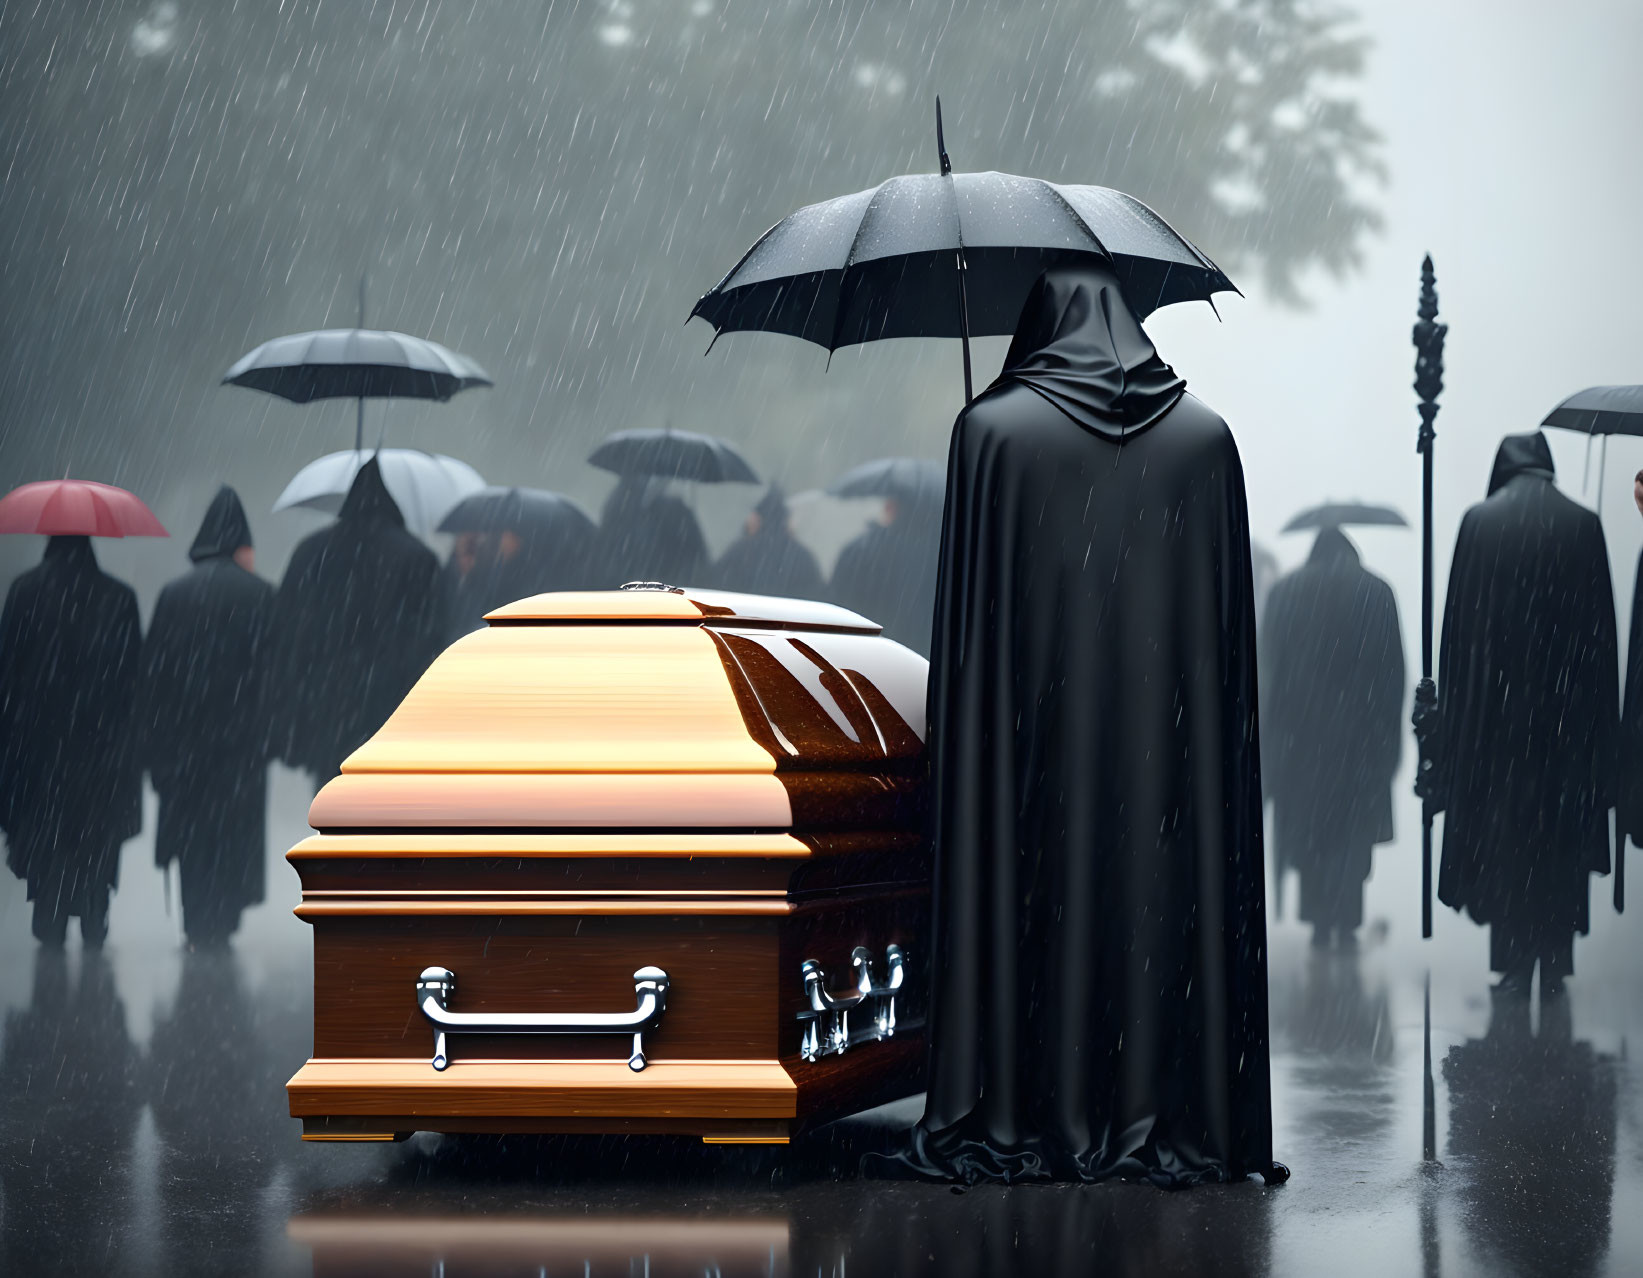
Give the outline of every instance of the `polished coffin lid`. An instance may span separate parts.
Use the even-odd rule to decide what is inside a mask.
[[[709,591],[659,588],[543,594],[489,613],[489,627],[458,639],[434,662],[379,732],[352,755],[313,801],[309,822],[320,831],[574,829],[827,831],[917,829],[923,815],[926,662],[856,614],[829,604]]]

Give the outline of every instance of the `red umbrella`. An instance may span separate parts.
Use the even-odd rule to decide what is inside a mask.
[[[77,535],[107,537],[146,536],[164,537],[170,535],[140,498],[121,488],[96,482],[66,479],[25,483],[0,499],[0,534]]]

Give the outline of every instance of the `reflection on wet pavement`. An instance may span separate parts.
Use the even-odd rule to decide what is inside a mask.
[[[1131,1185],[970,1189],[858,1180],[857,1160],[918,1112],[916,1102],[838,1125],[784,1149],[710,1147],[658,1139],[442,1139],[423,1135],[396,1146],[304,1145],[284,1108],[283,1082],[309,1050],[310,982],[300,954],[256,946],[240,954],[47,954],[9,946],[0,1082],[0,1273],[96,1273],[833,1275],[1110,1273],[1136,1275],[1627,1273],[1643,1258],[1632,1220],[1643,1206],[1634,1089],[1620,1051],[1623,1027],[1596,1025],[1580,1036],[1580,990],[1536,1013],[1526,1001],[1489,1004],[1482,981],[1439,997],[1433,1036],[1438,1162],[1422,1163],[1422,990],[1414,974],[1386,967],[1377,955],[1313,954],[1299,944],[1273,957],[1274,1084],[1279,1150],[1297,1170],[1291,1185],[1271,1192],[1254,1183],[1171,1194]]]

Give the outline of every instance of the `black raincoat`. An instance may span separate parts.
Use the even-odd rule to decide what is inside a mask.
[[[677,496],[664,491],[663,482],[652,478],[623,476],[606,500],[600,519],[593,588],[613,589],[628,581],[657,581],[677,586],[701,584],[710,568],[705,539],[693,511]]]
[[[195,566],[162,589],[143,648],[140,714],[142,757],[160,801],[154,860],[161,869],[179,861],[184,927],[192,942],[222,942],[236,929],[241,911],[264,900],[266,784],[269,744],[262,679],[275,592],[270,584],[235,563],[234,551],[252,545],[251,531],[235,491],[225,485],[216,493],[188,555]]]
[[[898,502],[890,523],[875,522],[842,549],[834,566],[829,589],[834,601],[880,624],[885,635],[924,655],[929,655],[941,537],[941,511],[929,502]]]
[[[378,730],[437,654],[444,625],[438,585],[439,566],[433,554],[408,531],[373,459],[361,468],[334,524],[305,538],[294,551],[275,601],[268,689],[279,755],[290,764],[307,770],[321,783],[338,773],[344,758]]]
[[[1274,584],[1261,626],[1262,772],[1267,794],[1274,804],[1274,853],[1280,873],[1293,866],[1301,873],[1300,919],[1324,928],[1356,929],[1362,922],[1362,886],[1372,870],[1372,847],[1394,838],[1390,787],[1401,757],[1406,684],[1403,646],[1395,597],[1389,584],[1362,566],[1357,550],[1338,528],[1325,528],[1319,533],[1306,563]]]
[[[1550,451],[1541,433],[1505,437],[1499,449],[1487,499],[1469,509],[1462,520],[1450,573],[1440,652],[1436,803],[1445,814],[1438,892],[1441,902],[1491,927],[1491,967],[1504,972],[1518,959],[1561,946],[1588,930],[1588,875],[1608,873],[1610,862],[1608,811],[1614,801],[1617,734],[1617,636],[1606,546],[1598,517],[1556,490]]]
[[[1176,1186],[1275,1172],[1272,1160],[1261,806],[1253,601],[1243,473],[1230,431],[1159,358],[1105,266],[1064,266],[1045,273],[1028,296],[1001,378],[958,418],[951,447],[929,693],[936,854],[928,1102],[909,1160],[918,1171],[969,1180],[1096,1179],[1123,1174]]]
[[[1616,798],[1616,839],[1623,840],[1629,835],[1634,843],[1643,848],[1643,554],[1640,553],[1633,592],[1620,733],[1620,751]]]
[[[805,599],[822,599],[825,585],[814,555],[789,531],[790,511],[779,488],[772,486],[755,508],[756,524],[728,547],[714,570],[715,584],[724,590]]]
[[[130,588],[100,570],[88,537],[52,536],[41,564],[18,577],[11,585],[0,620],[0,825],[7,835],[9,868],[28,883],[28,897],[54,917],[99,915],[117,882],[120,845],[141,829],[141,771],[131,739],[131,721],[138,676],[141,633],[136,597]]]

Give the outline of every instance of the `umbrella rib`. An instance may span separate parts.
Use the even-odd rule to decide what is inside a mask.
[[[842,317],[845,286],[855,265],[855,254],[867,221],[876,209],[880,197],[891,179],[875,189],[862,213],[840,272],[837,303],[835,307],[835,315],[828,345],[829,361],[832,353],[838,349],[838,340]]]

